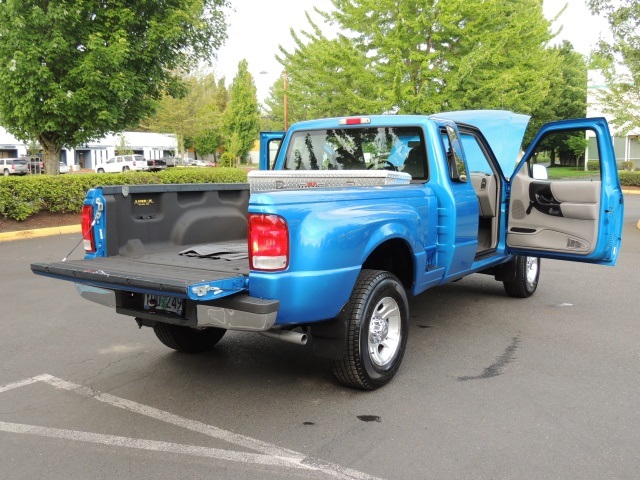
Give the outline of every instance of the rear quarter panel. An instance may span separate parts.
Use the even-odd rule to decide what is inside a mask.
[[[435,198],[431,189],[422,185],[372,187],[269,192],[251,195],[249,213],[279,214],[288,221],[290,244],[290,264],[285,272],[264,272],[252,271],[250,275],[250,294],[257,297],[277,299],[282,303],[276,324],[312,322],[334,318],[348,300],[363,263],[375,248],[387,240],[399,238],[406,242],[413,253],[414,264],[424,265],[425,245],[435,244],[437,210]]]

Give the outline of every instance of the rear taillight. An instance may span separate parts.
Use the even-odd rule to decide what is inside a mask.
[[[91,253],[96,252],[95,240],[94,231],[92,225],[94,217],[93,212],[93,207],[90,205],[84,205],[82,209],[81,224],[82,227],[83,243],[85,251]]]
[[[276,215],[250,214],[248,220],[249,254],[250,269],[274,271],[284,270],[288,267],[289,259],[289,239],[287,223],[282,217]]]

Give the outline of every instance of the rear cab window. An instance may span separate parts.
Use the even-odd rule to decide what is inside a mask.
[[[323,129],[294,132],[289,142],[283,166],[283,170],[385,170],[409,173],[415,181],[428,178],[426,149],[421,127],[359,127],[355,128]]]

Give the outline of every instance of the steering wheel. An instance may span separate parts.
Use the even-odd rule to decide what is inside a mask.
[[[374,167],[376,167],[375,169],[381,169],[393,171],[397,171],[397,167],[394,164],[387,160],[383,160],[378,163],[379,162],[369,164],[367,168],[368,169],[374,169]],[[377,168],[381,165],[385,165],[384,166],[383,168]]]

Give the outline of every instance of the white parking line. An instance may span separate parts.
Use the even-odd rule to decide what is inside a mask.
[[[36,383],[41,380],[37,376],[32,378],[20,381],[5,385],[6,386],[0,386],[0,393],[1,393],[17,388],[35,383]]]
[[[0,387],[0,393],[39,382],[45,383],[57,388],[72,392],[88,398],[92,398],[115,407],[136,413],[237,445],[260,452],[256,454],[213,448],[195,446],[109,435],[4,422],[0,422],[0,431],[79,441],[154,451],[170,452],[233,461],[314,471],[334,478],[348,480],[372,480],[376,478],[355,470],[344,468],[338,465],[309,457],[295,451],[283,448],[249,437],[221,429],[211,425],[181,417],[177,415],[112,395],[98,392],[88,387],[70,382],[47,374],[34,377]]]
[[[152,451],[176,453],[234,461],[265,465],[311,469],[314,468],[294,463],[291,459],[287,458],[233,451],[229,451],[222,449],[196,446],[118,436],[93,433],[78,431],[12,423],[0,422],[0,431],[15,433],[36,435],[46,437],[78,441]]]

